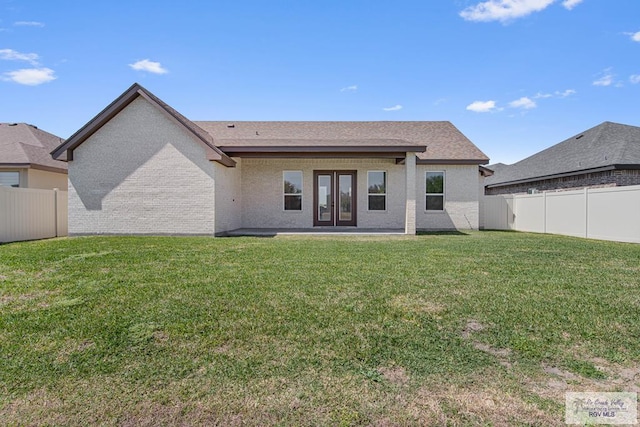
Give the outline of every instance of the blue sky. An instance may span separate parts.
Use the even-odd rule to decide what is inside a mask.
[[[640,0],[440,0],[210,1],[153,1],[104,2],[0,0],[0,122],[28,122],[66,139],[133,83],[137,81],[192,120],[450,120],[494,161],[512,163],[606,120],[640,126]]]

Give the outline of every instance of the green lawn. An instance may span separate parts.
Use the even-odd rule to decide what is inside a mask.
[[[474,232],[466,234],[439,234],[416,236],[299,236],[252,238],[88,237],[0,245],[0,421],[9,425],[421,425],[564,425],[564,391],[640,391],[640,246],[526,233]]]

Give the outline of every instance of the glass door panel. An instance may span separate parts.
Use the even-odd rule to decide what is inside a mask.
[[[340,201],[339,212],[339,221],[350,221],[352,217],[352,175],[344,175],[340,174],[338,179],[339,187],[338,189]]]
[[[333,213],[332,204],[333,197],[332,186],[332,175],[323,175],[317,175],[317,197],[318,201],[317,206],[317,214],[318,222],[330,222],[332,226],[332,211]]]

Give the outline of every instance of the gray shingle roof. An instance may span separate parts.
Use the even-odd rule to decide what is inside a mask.
[[[54,135],[39,129],[34,126],[23,123],[0,123],[0,166],[30,167],[67,173],[67,166],[65,162],[54,160],[49,153],[56,147],[62,143],[62,139]]]
[[[351,122],[347,121],[319,122],[305,122],[223,121],[194,121],[197,125],[211,134],[217,147],[276,145],[288,140],[288,144],[306,147],[316,144],[323,144],[327,146],[350,145],[427,146],[427,151],[416,154],[419,161],[466,161],[484,164],[488,162],[488,157],[481,151],[452,124],[447,121],[404,122],[376,121]]]
[[[246,153],[259,146],[263,153],[285,151],[307,153],[315,151],[325,151],[346,152],[350,150],[361,152],[400,152],[413,151],[417,153],[418,162],[429,163],[455,163],[488,164],[488,157],[448,121],[420,122],[265,122],[191,121],[136,83],[126,91],[83,127],[52,152],[54,158],[67,161],[73,159],[73,150],[138,96],[144,97],[194,134],[212,152],[210,159],[220,161],[228,166],[234,163],[224,150],[229,149],[229,153]]]
[[[578,173],[601,168],[612,167],[618,165],[635,165],[640,166],[640,127],[609,122],[605,122],[601,124],[520,161],[512,165],[503,165],[496,167],[494,175],[485,181],[485,186],[495,186],[517,182],[535,181],[559,175]]]

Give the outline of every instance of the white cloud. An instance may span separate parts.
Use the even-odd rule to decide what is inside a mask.
[[[403,106],[398,104],[398,105],[393,106],[391,107],[383,108],[384,111],[397,111],[402,109],[403,107]]]
[[[630,36],[631,40],[635,41],[636,42],[640,42],[640,31],[639,31],[635,33],[624,33]]]
[[[488,0],[466,8],[459,14],[464,20],[485,22],[494,21],[506,22],[518,18],[526,16],[534,12],[540,11],[546,8],[557,0]]]
[[[12,81],[19,84],[31,86],[35,86],[55,80],[57,78],[54,74],[54,70],[47,68],[34,68],[30,69],[22,69],[4,73],[2,79],[6,81]]]
[[[572,95],[576,93],[576,91],[572,89],[567,89],[563,91],[556,91],[553,93],[546,93],[538,92],[535,96],[534,94],[533,99],[537,99],[558,98],[565,98]]]
[[[45,25],[44,23],[35,21],[18,21],[13,23],[13,25],[18,26],[25,26],[40,27],[44,27]]]
[[[0,49],[0,60],[13,60],[24,61],[28,62],[33,65],[37,65],[39,57],[36,53],[21,53],[16,51],[12,49]]]
[[[634,74],[636,75],[631,75],[629,79],[632,84],[640,84],[640,74]]]
[[[128,65],[133,69],[139,71],[144,71],[156,74],[163,74],[168,73],[168,70],[162,67],[162,65],[158,62],[151,61],[148,59],[144,59]]]
[[[532,109],[537,107],[537,105],[534,101],[527,97],[521,97],[520,99],[510,102],[509,105],[512,109],[513,108]]]
[[[556,93],[559,97],[564,98],[573,95],[577,93],[576,90],[572,89],[568,89],[562,92],[557,91]]]
[[[358,86],[356,85],[352,85],[350,86],[344,87],[340,89],[340,92],[354,92],[358,90]]]
[[[481,113],[490,112],[498,110],[496,106],[496,102],[492,100],[487,101],[476,101],[467,106],[466,109],[470,111]]]
[[[614,82],[614,75],[612,72],[612,68],[607,68],[601,73],[600,74],[601,76],[592,83],[595,86],[601,86],[606,87],[612,85]]]
[[[562,3],[562,4],[567,10],[571,10],[576,6],[581,3],[582,3],[583,0],[564,0]]]

